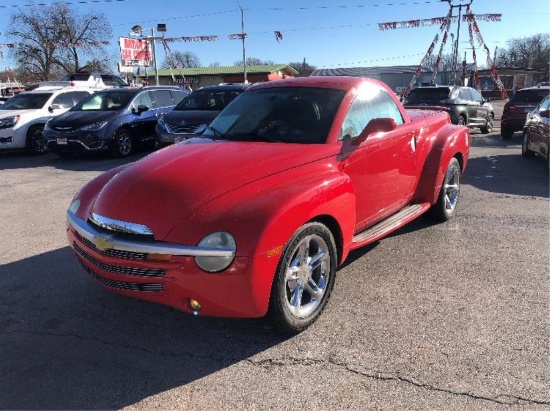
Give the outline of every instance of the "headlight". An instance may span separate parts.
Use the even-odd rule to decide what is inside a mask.
[[[232,256],[203,256],[195,257],[195,261],[198,266],[205,271],[213,273],[221,271],[228,267],[233,261],[236,249],[236,242],[233,236],[226,232],[217,232],[207,235],[198,245],[199,247],[230,251],[232,252]]]
[[[80,199],[75,199],[71,204],[68,209],[68,211],[72,213],[72,214],[76,214],[80,205]]]
[[[75,199],[71,204],[68,209],[68,213],[69,212],[73,214],[76,214],[80,205],[80,199]],[[68,230],[70,225],[68,217],[67,216],[66,225],[66,230]]]
[[[0,128],[7,128],[12,127],[16,125],[20,118],[19,114],[15,116],[7,117],[0,119]]]
[[[107,123],[107,121],[103,121],[99,122],[96,122],[88,124],[84,126],[80,127],[80,130],[87,131],[94,131],[99,130],[104,127]]]

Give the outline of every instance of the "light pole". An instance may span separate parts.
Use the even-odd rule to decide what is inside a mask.
[[[155,83],[158,87],[159,83],[159,79],[157,66],[156,47],[156,39],[162,39],[163,37],[155,37],[155,31],[154,26],[150,28],[151,32],[151,36],[143,36],[143,29],[140,25],[136,25],[131,28],[133,34],[139,34],[142,39],[147,40],[152,40],[152,52],[153,66],[155,73]],[[166,32],[166,24],[157,24],[157,31],[162,32]]]

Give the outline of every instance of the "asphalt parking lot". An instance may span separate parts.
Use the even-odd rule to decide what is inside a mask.
[[[338,273],[333,297],[322,317],[306,331],[294,337],[280,336],[264,321],[194,317],[157,305],[105,292],[79,267],[67,245],[64,230],[65,210],[79,187],[104,170],[141,158],[142,153],[124,161],[110,158],[62,159],[51,154],[35,157],[19,153],[0,153],[0,245],[0,364],[0,409],[168,409],[233,410],[237,409],[470,410],[548,410],[550,406],[550,294],[549,273],[550,215],[549,180],[544,161],[522,159],[519,133],[510,141],[501,141],[497,129],[489,135],[474,134],[470,161],[465,174],[457,218],[446,224],[431,225],[421,218],[386,238],[353,253]]]

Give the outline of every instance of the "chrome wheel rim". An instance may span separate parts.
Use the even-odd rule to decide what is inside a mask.
[[[443,188],[444,195],[445,209],[448,214],[451,214],[454,210],[458,201],[460,188],[460,171],[459,167],[455,165],[448,170],[445,176]]]
[[[459,115],[458,121],[458,125],[464,126],[466,123],[464,117],[460,116]]]
[[[119,134],[116,141],[117,146],[118,150],[121,155],[127,155],[130,153],[132,145],[131,136],[126,132],[122,132],[124,133]]]
[[[487,131],[490,132],[492,131],[493,127],[493,121],[491,117],[490,116],[487,120],[486,125]]]
[[[35,129],[31,135],[30,140],[32,148],[32,150],[36,153],[43,153],[45,150],[45,146],[44,141],[42,135],[42,130],[40,129]]]
[[[331,263],[331,259],[328,245],[322,237],[316,234],[312,234],[303,238],[296,246],[292,253],[292,256],[285,272],[286,304],[289,311],[294,317],[302,319],[311,316],[320,305],[326,292],[329,281]]]

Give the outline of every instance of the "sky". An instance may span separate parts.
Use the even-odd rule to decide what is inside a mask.
[[[141,25],[147,34],[160,23],[166,24],[166,38],[205,36],[219,36],[217,41],[168,42],[171,51],[191,52],[197,55],[202,66],[217,65],[230,66],[243,58],[243,41],[229,39],[227,35],[240,33],[242,21],[247,35],[244,45],[246,56],[283,64],[305,60],[309,64],[318,68],[390,66],[419,64],[440,29],[438,25],[426,25],[421,27],[380,30],[379,23],[421,20],[447,16],[451,4],[445,0],[297,0],[282,2],[257,0],[119,0],[66,0],[79,15],[92,11],[104,13],[111,25],[113,34],[108,50],[115,58],[120,58],[118,37],[127,37],[133,25]],[[501,21],[478,21],[480,33],[492,56],[496,47],[505,49],[508,40],[550,32],[550,1],[544,0],[451,0],[452,5],[465,5],[471,1],[471,9],[476,14],[502,14]],[[18,10],[28,8],[29,0],[0,0],[0,44],[15,42],[5,35],[10,15]],[[466,54],[468,62],[472,61],[467,24],[462,23],[458,33],[458,23],[452,23],[450,31],[459,36],[459,56]],[[159,68],[165,59],[165,49],[159,44],[156,49]],[[481,50],[477,50],[478,63],[485,64],[488,56]],[[6,56],[1,63],[0,70],[9,68],[10,60]],[[53,4],[55,0],[34,0],[34,4]],[[443,53],[451,53],[449,40]],[[458,15],[459,7],[453,7],[454,15]],[[283,36],[277,42],[276,30]],[[438,42],[435,52],[440,51]],[[5,57],[8,49],[3,48]]]

